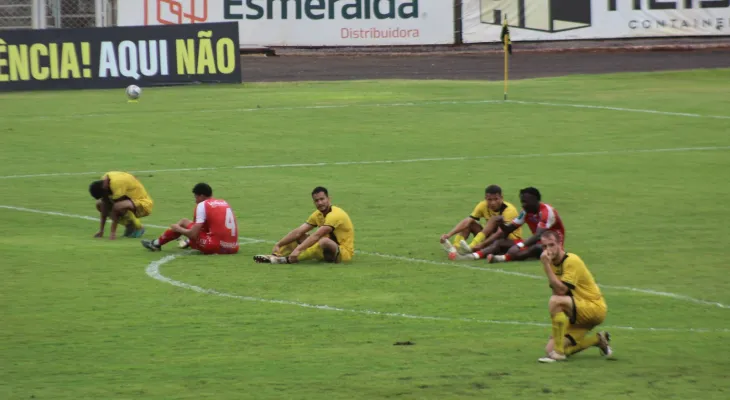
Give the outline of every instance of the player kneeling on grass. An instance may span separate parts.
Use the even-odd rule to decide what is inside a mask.
[[[606,332],[588,333],[606,319],[607,306],[604,298],[592,275],[581,258],[572,253],[566,253],[562,246],[559,234],[553,231],[547,231],[542,235],[541,244],[543,251],[540,257],[552,291],[549,303],[549,308],[552,324],[552,334],[546,346],[546,357],[538,359],[541,362],[546,363],[566,360],[567,357],[590,347],[598,347],[602,355],[609,357],[613,354],[609,345],[610,335]]]
[[[99,230],[95,237],[103,237],[106,220],[109,216],[112,221],[109,238],[113,241],[116,237],[117,224],[121,223],[126,227],[124,237],[132,237],[137,238],[143,236],[144,228],[139,218],[150,215],[154,204],[141,182],[134,176],[126,172],[110,171],[103,176],[101,180],[92,182],[89,187],[89,192],[96,201],[96,207],[101,216]]]
[[[237,220],[230,206],[225,200],[213,198],[212,188],[207,183],[198,183],[192,190],[197,205],[194,211],[193,220],[183,219],[176,224],[171,225],[157,240],[143,240],[141,245],[152,251],[160,251],[163,245],[184,235],[188,240],[180,247],[184,248],[188,246],[205,254],[235,254],[239,251]]]
[[[489,185],[485,191],[485,200],[478,203],[470,215],[459,223],[449,232],[441,236],[441,244],[448,253],[450,259],[474,259],[470,257],[459,257],[459,254],[466,255],[480,250],[483,254],[503,254],[512,246],[522,238],[520,228],[516,229],[505,238],[499,230],[499,225],[513,222],[518,216],[518,212],[515,206],[508,202],[504,201],[501,188],[496,185]],[[471,233],[475,235],[470,244],[465,240]],[[486,220],[484,228],[478,222],[482,217]],[[456,234],[452,244],[448,240]]]
[[[332,205],[326,187],[316,187],[312,193],[312,199],[317,209],[307,220],[304,224],[290,232],[273,246],[272,255],[256,255],[253,260],[259,263],[272,263],[276,264],[293,263],[311,259],[333,263],[346,262],[352,260],[354,253],[354,228],[348,214],[340,208]],[[315,227],[319,228],[311,235],[306,234]]]

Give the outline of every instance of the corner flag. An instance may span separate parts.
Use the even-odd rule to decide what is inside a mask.
[[[503,43],[504,51],[504,99],[506,102],[508,95],[507,96],[508,77],[509,55],[513,54],[512,53],[512,44],[508,27],[506,14],[505,13],[501,34],[501,42]]]

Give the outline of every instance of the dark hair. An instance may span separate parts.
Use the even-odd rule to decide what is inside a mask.
[[[541,238],[545,238],[549,237],[555,239],[553,240],[559,241],[560,239],[560,237],[558,233],[552,230],[546,230],[541,234]]]
[[[89,187],[89,192],[91,196],[95,199],[100,199],[105,195],[106,191],[103,186],[104,182],[103,180],[98,180],[92,182]]]
[[[538,189],[537,189],[533,187],[528,187],[521,190],[520,191],[520,196],[524,194],[529,194],[537,198],[538,201],[542,200],[541,199],[541,195]]]
[[[194,186],[194,187],[192,191],[195,195],[202,195],[207,197],[211,197],[213,193],[213,191],[211,187],[206,183],[199,183]]]
[[[485,193],[488,194],[501,195],[502,193],[502,188],[497,185],[490,185],[486,188]]]
[[[328,197],[328,193],[327,189],[321,186],[315,187],[311,194],[313,196],[318,193],[323,192],[324,192],[327,197]]]

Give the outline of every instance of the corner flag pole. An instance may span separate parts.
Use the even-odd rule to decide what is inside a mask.
[[[507,16],[505,13],[505,17],[503,21],[502,35],[502,39],[504,50],[504,100],[506,101],[508,98],[508,80],[509,58],[509,54],[511,54],[511,45],[509,31],[507,21]]]

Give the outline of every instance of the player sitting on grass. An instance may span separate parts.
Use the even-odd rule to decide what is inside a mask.
[[[237,225],[237,220],[230,206],[225,200],[213,198],[212,188],[207,183],[198,183],[192,190],[197,205],[194,211],[193,220],[183,219],[176,224],[171,225],[157,240],[143,240],[141,245],[152,251],[160,251],[162,246],[167,243],[184,236],[189,239],[182,248],[189,246],[205,254],[236,254],[239,249]]]
[[[505,255],[496,255],[484,252],[476,252],[469,254],[456,256],[456,260],[487,258],[489,263],[499,262],[520,261],[530,259],[538,259],[543,251],[540,242],[541,235],[549,230],[558,234],[561,244],[564,245],[565,230],[561,219],[557,211],[551,205],[541,202],[541,193],[534,186],[520,190],[520,197],[523,209],[518,217],[508,224],[501,224],[499,229],[500,235],[509,235],[526,223],[527,223],[533,235],[525,241],[515,241],[515,245],[510,248]]]
[[[441,244],[448,253],[450,259],[474,259],[470,257],[458,257],[457,251],[462,255],[480,251],[485,254],[502,254],[517,242],[521,240],[521,229],[517,229],[504,238],[499,229],[499,225],[512,222],[518,215],[517,209],[510,203],[504,201],[501,188],[496,185],[489,185],[485,191],[485,200],[478,203],[470,215],[459,223],[449,232],[441,236]],[[475,233],[474,237],[470,244],[465,240],[471,233]],[[486,222],[484,228],[477,222],[483,217]],[[448,239],[456,234],[452,245]]]
[[[294,263],[311,259],[333,263],[348,262],[354,257],[354,227],[347,213],[340,208],[332,205],[327,189],[323,187],[316,187],[312,192],[312,198],[317,210],[311,214],[305,223],[290,232],[274,245],[271,255],[255,255],[253,260],[258,263],[270,263],[277,264]],[[317,230],[311,235],[306,234],[316,226]]]
[[[153,207],[153,201],[139,180],[134,176],[126,172],[110,171],[99,180],[92,182],[89,187],[89,192],[96,201],[96,207],[100,214],[100,229],[94,236],[98,238],[103,237],[106,220],[109,216],[112,221],[109,238],[113,241],[116,237],[117,224],[122,223],[126,227],[124,236],[137,238],[143,236],[144,228],[139,218],[150,215]]]
[[[610,336],[606,331],[586,336],[593,328],[603,323],[607,314],[607,305],[603,296],[592,275],[581,258],[572,253],[566,253],[562,246],[560,235],[555,231],[547,231],[542,236],[542,253],[540,258],[553,293],[549,301],[549,308],[552,324],[552,334],[546,346],[546,357],[540,358],[540,362],[547,363],[564,360],[568,357],[590,347],[598,347],[602,355],[609,357],[613,355],[609,344]]]

